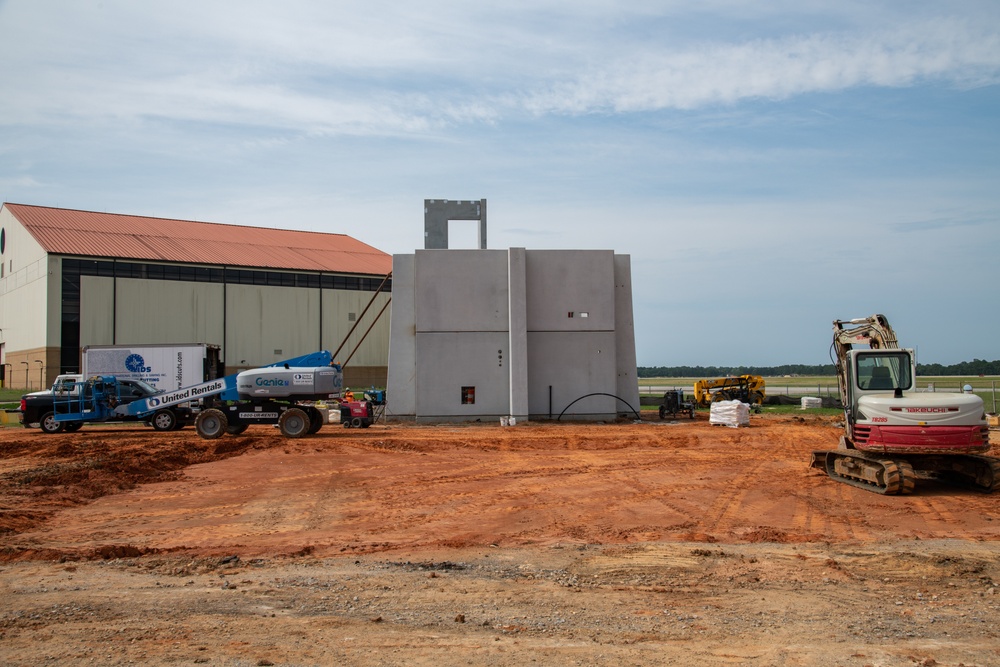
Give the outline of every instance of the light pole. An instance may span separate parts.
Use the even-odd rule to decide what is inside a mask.
[[[28,378],[29,364],[27,361],[21,361],[20,363],[24,364],[26,368],[25,369],[25,389],[30,389],[28,382]]]
[[[35,359],[34,362],[39,364],[39,377],[40,381],[39,390],[44,389],[44,379],[43,377],[44,365],[43,361]]]

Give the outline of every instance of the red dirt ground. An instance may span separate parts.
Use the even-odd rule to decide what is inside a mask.
[[[558,575],[575,579],[556,587],[562,595],[516,607],[530,616],[537,608],[566,616],[584,600],[596,616],[576,634],[607,630],[602,650],[571,648],[573,632],[553,644],[520,614],[492,614],[481,627],[489,636],[517,634],[527,644],[495,654],[487,641],[451,638],[461,664],[518,664],[529,655],[546,655],[555,663],[609,664],[622,658],[643,663],[656,655],[711,664],[823,664],[835,639],[799,638],[799,650],[717,635],[714,644],[671,646],[662,628],[624,629],[615,611],[626,589],[646,595],[685,593],[668,604],[693,617],[680,624],[691,630],[706,598],[692,595],[693,589],[712,589],[712,609],[736,609],[728,622],[743,638],[754,634],[756,605],[781,607],[788,590],[769,589],[766,583],[796,581],[813,593],[810,618],[782,620],[781,644],[796,641],[787,633],[813,631],[817,613],[860,616],[887,598],[860,603],[884,571],[915,573],[912,557],[952,563],[985,592],[1000,578],[1000,510],[997,497],[920,481],[913,496],[886,497],[833,482],[808,466],[811,450],[835,447],[840,431],[834,418],[803,416],[754,416],[748,428],[710,426],[705,415],[691,421],[606,424],[448,425],[378,425],[364,430],[327,427],[315,436],[289,441],[269,427],[253,427],[242,435],[205,442],[190,429],[164,434],[140,427],[87,427],[78,433],[49,436],[30,429],[0,430],[0,528],[1,590],[22,600],[26,580],[52,593],[51,577],[68,576],[96,596],[113,582],[134,613],[152,623],[145,592],[129,589],[127,577],[195,577],[192,581],[234,573],[273,591],[280,578],[340,574],[302,594],[316,603],[335,581],[359,578],[357,595],[416,584],[430,576],[455,577],[455,569],[478,572],[475,589],[503,599],[537,594],[535,582]],[[420,638],[442,597],[452,601],[456,592],[443,589],[422,602],[409,595],[391,599],[405,613],[377,637],[353,623],[386,622],[389,613],[357,619],[361,605],[329,612],[362,638],[350,646],[294,647],[280,638],[290,627],[251,631],[242,640],[253,646],[266,634],[273,648],[253,655],[277,655],[289,664],[327,664],[332,658],[357,664],[442,664],[436,643]],[[39,636],[66,636],[51,652],[54,658],[173,663],[170,646],[153,637],[134,639],[103,658],[84,629],[23,622],[31,604],[0,617],[0,639],[12,640],[0,656],[7,664],[37,664]],[[895,659],[948,661],[949,652],[911,645],[898,655],[879,645],[880,629],[858,630],[856,656],[844,652],[840,664],[918,664]],[[966,664],[1000,664],[1000,642],[993,624],[961,646]],[[267,656],[245,663],[246,655],[233,648],[211,650],[214,664],[277,664]],[[832,611],[819,601],[832,580],[854,590]],[[955,573],[921,570],[926,591],[940,585],[943,594]],[[84,604],[67,591],[45,604]],[[963,634],[966,622],[956,615],[950,637]],[[732,590],[766,588],[760,600]],[[494,569],[500,561],[531,579]],[[912,596],[913,590],[902,584],[894,594]],[[99,612],[97,616],[114,625],[116,615]],[[178,629],[167,613],[163,631]],[[204,622],[199,631],[222,641]],[[885,632],[905,643],[913,637]],[[578,583],[592,576],[593,590]],[[716,598],[724,585],[731,594]]]

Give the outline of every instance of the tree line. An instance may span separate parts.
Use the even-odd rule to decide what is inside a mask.
[[[788,364],[784,365],[763,367],[751,366],[726,367],[710,366],[637,367],[638,378],[665,377],[699,377],[708,378],[745,375],[758,375],[768,377],[779,377],[787,375],[817,375],[834,376],[836,372],[833,364],[808,365],[804,364]],[[957,376],[1000,375],[1000,360],[990,361],[975,359],[970,362],[966,361],[950,365],[917,363],[917,376]]]

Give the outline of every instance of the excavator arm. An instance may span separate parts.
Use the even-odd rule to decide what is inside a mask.
[[[834,332],[831,353],[836,368],[841,399],[846,408],[850,400],[848,352],[857,345],[865,345],[872,349],[899,349],[897,337],[885,316],[881,314],[875,314],[869,317],[846,320],[834,320],[833,325]]]

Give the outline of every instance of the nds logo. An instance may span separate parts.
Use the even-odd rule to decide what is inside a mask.
[[[148,373],[152,371],[151,367],[145,365],[144,358],[139,354],[129,354],[125,361],[125,366],[128,371],[135,373]]]

